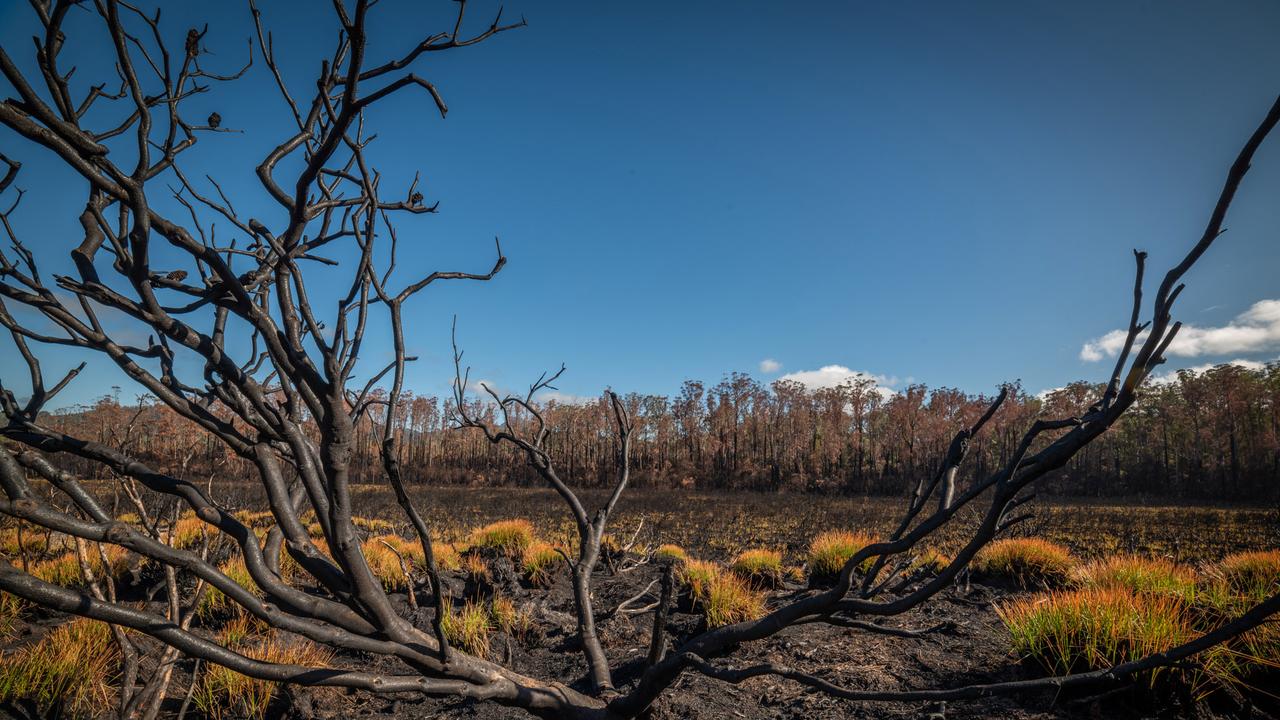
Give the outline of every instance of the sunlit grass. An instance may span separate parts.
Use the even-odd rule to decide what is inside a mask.
[[[18,558],[25,552],[29,558],[50,552],[62,551],[74,544],[69,536],[42,528],[24,524],[22,528],[15,526],[6,528],[0,531],[0,555],[10,558]]]
[[[1040,585],[1062,585],[1069,580],[1077,562],[1066,547],[1040,538],[1011,538],[992,542],[977,553],[972,564],[973,569],[985,575],[1012,579],[1025,586]]]
[[[85,582],[77,551],[69,551],[51,559],[32,564],[30,570],[32,575],[48,583],[66,586],[73,586]],[[134,557],[122,547],[114,545],[102,545],[103,551],[106,557],[106,565],[95,545],[91,544],[87,546],[86,559],[90,570],[98,579],[107,576],[118,579],[129,570]]]
[[[172,546],[181,549],[189,549],[199,546],[207,534],[214,535],[217,531],[199,518],[194,516],[181,517],[170,529],[169,539]]]
[[[765,608],[763,595],[750,587],[747,582],[734,573],[722,569],[714,563],[691,559],[682,566],[679,576],[681,583],[688,587],[691,596],[706,619],[708,627],[713,628],[762,617]]]
[[[265,719],[279,683],[251,678],[223,666],[208,664],[193,696],[196,706],[209,717],[218,720],[234,718]],[[263,662],[323,668],[332,662],[334,654],[332,650],[303,639],[291,636],[287,637],[273,630],[265,631],[242,618],[228,623],[219,634],[218,641],[238,653]]]
[[[500,631],[514,638],[523,643],[527,642],[538,633],[538,627],[532,612],[529,608],[517,607],[513,600],[504,596],[494,596],[490,603],[490,613],[491,627]]]
[[[654,553],[654,559],[660,562],[666,562],[678,565],[688,561],[688,555],[684,549],[677,545],[671,544],[663,544],[656,549]]]
[[[532,584],[544,587],[551,585],[554,580],[554,574],[563,563],[564,559],[554,546],[544,542],[536,542],[527,548],[523,555],[522,568],[525,575]]]
[[[780,584],[783,573],[782,553],[776,550],[762,549],[752,549],[741,552],[735,557],[730,566],[731,570],[752,587],[761,588],[772,588]]]
[[[952,561],[951,557],[934,548],[926,548],[913,558],[911,563],[908,569],[912,571],[923,570],[932,574],[936,574],[940,573],[948,567]]]
[[[456,613],[446,599],[444,613],[441,619],[441,627],[449,643],[479,657],[487,657],[490,647],[490,611],[482,604],[468,601]]]
[[[1236,592],[1246,596],[1261,599],[1280,590],[1280,550],[1267,550],[1235,553],[1227,556],[1218,564],[1217,571],[1228,586]]]
[[[836,530],[821,533],[813,538],[809,546],[807,557],[807,566],[811,575],[822,578],[838,575],[849,560],[862,549],[875,541],[870,534]],[[863,562],[864,568],[870,563]]]
[[[93,717],[99,715],[109,704],[114,694],[111,684],[119,666],[118,651],[107,625],[97,621],[75,618],[53,629],[38,642],[5,655],[0,661],[0,703],[11,703],[19,700],[33,703],[43,714],[57,708],[63,717]]]
[[[1194,595],[1197,581],[1195,573],[1192,569],[1161,558],[1149,558],[1132,555],[1117,555],[1094,561],[1078,569],[1076,576],[1077,583],[1086,587],[1113,587],[1126,588],[1135,592],[1169,594],[1189,599]]]
[[[1120,585],[1063,591],[1019,598],[997,605],[995,610],[1012,634],[1014,650],[1038,663],[1051,673],[1060,674],[1105,668],[1177,646],[1195,636],[1188,607],[1179,596],[1164,594],[1142,594]]]
[[[534,542],[534,527],[529,521],[521,519],[513,519],[495,522],[475,530],[470,535],[469,542],[472,547],[486,548],[503,553],[514,559],[520,558]]]
[[[0,641],[7,640],[10,636],[27,605],[25,600],[7,592],[0,591]]]

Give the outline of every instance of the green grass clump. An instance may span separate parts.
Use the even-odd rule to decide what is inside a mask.
[[[1206,674],[1221,684],[1231,684],[1243,688],[1250,686],[1254,677],[1260,674],[1273,674],[1280,670],[1280,622],[1273,618],[1246,632],[1212,648],[1201,657]],[[1196,592],[1194,607],[1197,629],[1209,631],[1235,619],[1275,592],[1275,586],[1268,587],[1238,578],[1231,579],[1220,575],[1207,577]]]
[[[1065,584],[1071,577],[1076,564],[1069,550],[1064,546],[1039,538],[1011,538],[992,542],[977,553],[973,561],[973,568],[981,574],[1014,580],[1025,587],[1036,585],[1056,586]]]
[[[534,528],[528,520],[515,519],[495,522],[473,531],[469,539],[470,546],[499,551],[514,559],[522,557],[524,553],[534,542]]]
[[[94,717],[110,706],[114,693],[111,683],[119,667],[118,651],[107,625],[98,621],[77,618],[55,628],[38,642],[6,655],[0,660],[0,703],[7,704],[20,701],[33,703],[42,714],[50,713],[56,708],[62,717]]]
[[[492,629],[490,622],[490,611],[482,604],[467,601],[459,612],[454,612],[450,604],[446,601],[444,614],[442,618],[441,627],[449,643],[469,653],[483,658],[487,656],[490,648],[490,633]]]
[[[735,557],[730,566],[731,570],[738,575],[752,587],[763,588],[770,588],[777,587],[781,582],[783,574],[782,553],[776,550],[760,549],[752,549],[741,552]]]
[[[1138,593],[1170,594],[1189,599],[1194,595],[1196,587],[1196,575],[1192,569],[1161,558],[1149,558],[1132,555],[1118,555],[1092,562],[1080,569],[1077,575],[1077,582],[1084,587],[1115,587],[1126,588]]]
[[[194,703],[206,716],[215,720],[234,718],[247,718],[253,720],[264,720],[278,687],[278,683],[251,678],[223,666],[208,663],[193,696]],[[263,662],[318,667],[328,666],[333,661],[333,651],[301,638],[285,636],[256,624],[243,616],[230,622],[219,632],[218,639],[220,643],[240,654]]]
[[[734,573],[725,571],[713,563],[690,558],[680,570],[679,579],[687,588],[695,603],[704,615],[709,629],[761,617],[765,609],[763,596],[749,586],[747,582]]]
[[[527,549],[523,556],[522,567],[525,575],[532,584],[544,587],[551,585],[554,580],[554,573],[563,563],[564,559],[561,555],[552,545],[542,542],[536,542]]]
[[[690,559],[680,568],[678,578],[680,583],[688,587],[689,591],[695,598],[705,595],[707,589],[715,577],[721,573],[720,568],[711,562],[694,559]]]
[[[1191,614],[1183,600],[1174,595],[1136,593],[1129,588],[1113,586],[1063,591],[1016,599],[996,606],[996,611],[1011,633],[1015,650],[1056,675],[1106,668],[1182,644],[1196,634],[1191,625]]]
[[[1229,588],[1242,595],[1260,600],[1280,590],[1280,550],[1269,550],[1235,553],[1227,556],[1219,564],[1217,570]]]
[[[740,622],[757,619],[763,615],[765,610],[763,597],[733,573],[718,573],[707,586],[705,594],[700,600],[709,629]]]
[[[820,578],[828,578],[838,575],[851,557],[868,545],[874,542],[874,538],[868,534],[836,530],[824,532],[814,537],[810,544],[807,557],[807,565],[811,575]],[[863,568],[869,566],[869,562],[863,562]]]
[[[500,631],[514,638],[523,643],[528,641],[537,634],[538,630],[532,611],[527,608],[518,608],[510,598],[503,596],[494,596],[490,603],[490,613],[491,627]]]

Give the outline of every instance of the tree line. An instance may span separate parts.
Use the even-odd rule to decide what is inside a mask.
[[[689,379],[674,396],[631,393],[620,397],[636,422],[630,448],[635,485],[720,490],[798,491],[861,494],[903,494],[922,476],[932,473],[958,428],[970,426],[991,402],[991,397],[916,383],[889,394],[864,377],[834,387],[811,389],[795,381],[779,380],[766,384],[744,373],[732,373],[713,385]],[[1280,362],[1257,369],[1225,364],[1202,372],[1185,370],[1161,381],[1147,383],[1134,409],[1043,483],[1044,492],[1088,497],[1148,496],[1172,499],[1274,501],[1280,469]],[[392,427],[407,480],[429,484],[529,485],[540,482],[516,449],[487,442],[482,435],[454,430],[454,413],[448,399],[405,392],[396,403]],[[126,446],[167,470],[212,475],[234,474],[237,462],[222,446],[147,397],[126,406],[114,396],[52,415],[50,422],[69,434]],[[566,481],[582,487],[605,486],[615,469],[617,448],[610,403],[604,396],[593,402],[547,402],[540,407],[549,429],[546,447],[561,463]],[[981,477],[1009,460],[1024,429],[1039,416],[1084,415],[1105,390],[1102,385],[1080,381],[1037,396],[1025,392],[1017,382],[1009,386],[1009,397],[973,444],[960,479]],[[363,415],[356,428],[357,450],[352,472],[357,481],[378,482],[384,414]],[[483,397],[467,398],[469,414],[494,423],[495,407]],[[509,420],[517,426],[530,420],[517,412]],[[101,472],[87,465],[79,472]]]

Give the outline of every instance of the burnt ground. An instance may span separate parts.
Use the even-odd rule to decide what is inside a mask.
[[[738,668],[767,660],[817,674],[837,684],[858,689],[924,689],[1006,681],[1041,674],[1008,651],[1009,638],[992,605],[1019,591],[976,581],[967,587],[951,587],[911,613],[885,621],[895,627],[922,628],[948,621],[954,629],[908,640],[818,624],[789,629],[767,640],[746,644],[717,663]],[[676,541],[700,557],[724,560],[743,547],[782,548],[789,565],[800,564],[809,538],[829,527],[882,529],[902,501],[889,498],[838,498],[750,493],[710,495],[639,490],[624,497],[614,526],[621,539],[635,531],[646,545]],[[1191,563],[1210,562],[1233,550],[1272,547],[1280,540],[1277,509],[1150,507],[1141,503],[1097,505],[1067,501],[1039,501],[1033,533],[1065,542],[1085,558],[1121,551],[1148,553]],[[1097,699],[1039,694],[950,703],[946,718],[1280,718],[1280,677],[1256,678],[1255,709],[1219,693],[1206,702],[1195,703],[1176,691],[1121,690]],[[735,687],[689,672],[658,702],[653,718],[933,718],[925,703],[855,703],[831,698],[778,678],[755,678]],[[529,587],[509,568],[496,574],[500,592],[534,613],[540,634],[520,640],[495,632],[489,656],[533,677],[556,680],[585,690],[585,664],[575,646],[572,596],[563,573],[550,589]],[[267,716],[324,720],[354,718],[475,718],[481,720],[528,717],[522,711],[463,700],[380,696],[329,689],[282,692]],[[445,507],[443,532],[458,538],[477,525],[507,517],[530,517],[549,540],[568,535],[562,508],[543,490],[414,488],[424,505]],[[652,615],[605,617],[618,603],[643,591],[661,572],[654,564],[617,575],[603,568],[594,580],[600,632],[622,690],[635,681],[647,650]],[[19,625],[2,650],[29,643],[66,617],[35,612]],[[386,488],[360,487],[358,508],[364,516],[396,518]],[[674,610],[669,629],[673,646],[701,630],[702,619],[686,602]],[[261,508],[252,485],[238,483],[221,485],[216,493],[238,507]],[[347,654],[338,657],[339,666],[403,673],[404,669],[384,658]],[[191,682],[191,661],[179,665],[166,711],[171,718]],[[156,576],[122,588],[122,599],[137,601]],[[473,591],[457,576],[448,579],[455,600]],[[30,707],[0,707],[0,717],[32,717]],[[769,602],[775,606],[803,588],[775,591]],[[419,611],[414,621],[428,628],[430,611]],[[411,615],[404,594],[394,596],[406,615]],[[213,634],[220,622],[196,630]]]
[[[950,588],[925,605],[884,624],[904,628],[924,628],[946,623],[951,628],[919,638],[890,637],[858,630],[819,625],[796,626],[766,640],[745,644],[720,664],[741,667],[767,661],[817,673],[833,683],[852,688],[889,690],[939,688],[1014,680],[1041,675],[1037,668],[1022,664],[1009,650],[1009,638],[992,605],[1019,591],[974,583]],[[1278,704],[1253,708],[1256,698],[1242,705],[1222,694],[1197,704],[1177,692],[1122,689],[1097,698],[1082,695],[1059,697],[1047,692],[951,703],[940,716],[936,706],[924,703],[857,703],[833,698],[778,678],[756,678],[734,686],[692,672],[686,673],[660,701],[650,716],[656,720],[732,718],[754,719],[917,718],[1160,718],[1265,718],[1280,715]],[[507,587],[504,592],[536,607],[546,634],[523,642],[495,633],[491,656],[530,676],[557,679],[585,692],[585,665],[574,643],[573,605],[568,584],[563,578],[549,590]],[[488,720],[529,717],[520,710],[460,699],[382,698],[351,694],[308,704],[317,718],[461,718]],[[614,682],[625,690],[642,671],[653,617],[649,615],[611,617],[600,622],[600,633],[613,665],[620,668]],[[603,614],[659,577],[660,569],[650,564],[619,575],[600,574],[596,579],[598,611]],[[702,630],[703,620],[685,601],[673,613],[669,629],[674,645]],[[805,590],[796,586],[775,592],[771,603],[779,603]],[[427,628],[430,618],[424,611],[418,620]]]
[[[893,627],[919,629],[947,623],[948,629],[916,638],[902,638],[816,624],[790,628],[766,640],[744,644],[719,664],[741,667],[767,661],[813,672],[836,684],[850,688],[890,690],[940,688],[1015,680],[1041,674],[1009,652],[1008,636],[992,605],[1021,591],[974,582],[949,588],[917,609],[884,622]],[[833,698],[785,680],[765,676],[732,686],[688,671],[668,692],[650,713],[655,720],[738,718],[744,719],[927,718],[1006,718],[1025,720],[1036,718],[1280,718],[1280,703],[1260,692],[1242,704],[1222,692],[1198,704],[1170,690],[1154,694],[1142,687],[1116,690],[1100,697],[1059,696],[1046,692],[950,703],[941,716],[936,706],[924,703],[857,703]],[[534,588],[518,579],[509,560],[492,560],[494,581],[484,592],[496,590],[534,613],[541,632],[519,640],[494,631],[489,656],[526,675],[559,681],[586,691],[585,666],[574,640],[573,602],[567,579],[561,576],[550,588]],[[266,717],[317,720],[438,718],[488,720],[530,717],[521,710],[462,699],[385,696],[328,688],[280,692]],[[621,573],[599,572],[595,583],[600,635],[616,671],[615,682],[625,691],[643,669],[653,616],[609,614],[620,602],[639,593],[660,576],[661,567],[649,563]],[[702,618],[684,597],[674,606],[668,629],[673,646],[703,629]],[[395,662],[380,657],[345,654],[335,664],[369,671],[404,672]],[[34,617],[14,635],[13,644],[25,644],[66,618],[49,614]],[[167,711],[174,712],[191,681],[190,660],[179,666]],[[430,627],[430,610],[410,611],[405,594],[392,595],[403,613],[425,629]],[[775,605],[806,591],[801,585],[774,590],[769,604]],[[455,598],[476,594],[478,589],[453,576],[448,579]],[[31,707],[0,707],[0,717],[37,718]],[[1280,679],[1274,676],[1257,681],[1266,692],[1280,687]],[[424,608],[430,604],[426,595],[418,599]]]

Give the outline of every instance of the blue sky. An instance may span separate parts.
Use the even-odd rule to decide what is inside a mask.
[[[730,371],[748,371],[766,381],[792,373],[818,384],[837,366],[881,377],[892,388],[912,380],[982,392],[1019,377],[1032,392],[1078,379],[1101,379],[1110,368],[1084,347],[1127,321],[1134,247],[1146,249],[1156,278],[1198,238],[1234,154],[1280,91],[1280,3],[676,3],[508,3],[507,17],[524,14],[530,25],[472,48],[431,56],[418,70],[439,87],[451,110],[442,121],[425,96],[403,93],[368,118],[380,136],[370,151],[388,184],[404,185],[421,169],[428,201],[440,201],[440,212],[402,227],[401,279],[435,269],[487,270],[497,234],[511,262],[492,283],[433,287],[410,308],[410,389],[446,394],[449,380],[449,324],[454,314],[474,375],[514,389],[562,362],[569,368],[559,386],[566,394],[593,395],[605,387],[670,394],[687,378],[715,381]],[[1280,298],[1280,141],[1263,147],[1227,221],[1229,231],[1189,276],[1178,317],[1204,331],[1168,364],[1172,368],[1239,359],[1262,361],[1280,356],[1280,307],[1259,302]],[[192,101],[193,115],[213,110],[245,134],[206,136],[184,159],[189,174],[212,174],[229,189],[239,210],[271,224],[283,220],[252,176],[253,165],[288,133],[288,114],[260,63],[243,80]],[[14,223],[55,272],[75,243],[84,184],[6,130],[0,130],[0,150],[23,161],[24,204]],[[262,3],[290,83],[303,95],[335,32],[328,3],[293,4],[311,10],[295,19],[284,3]],[[182,3],[166,10],[165,25],[175,46],[196,19],[209,22],[207,69],[228,69],[242,61],[250,28],[247,8],[238,3]],[[402,12],[386,0],[375,9],[374,62],[400,55],[420,36],[450,27],[454,3],[408,3]],[[25,2],[0,5],[0,42],[29,69],[33,16]],[[129,382],[97,357],[63,402],[82,402]],[[84,81],[107,79],[100,49],[66,55]],[[23,368],[5,344],[0,378],[21,387]],[[468,10],[471,28],[485,26],[493,9],[477,0]],[[68,353],[48,353],[51,373],[75,361]],[[72,37],[98,31],[83,12]],[[386,354],[371,341],[370,364]]]

